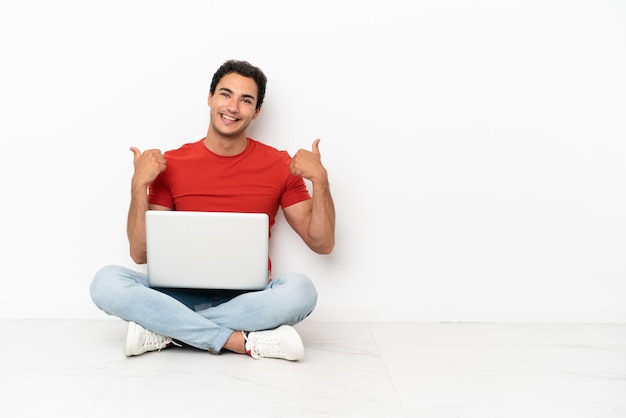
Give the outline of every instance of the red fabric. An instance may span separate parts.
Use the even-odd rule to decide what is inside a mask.
[[[177,210],[194,211],[249,212],[268,213],[270,229],[274,224],[279,206],[286,207],[311,198],[302,177],[292,175],[289,170],[290,156],[286,151],[280,151],[248,137],[248,147],[239,155],[228,157],[220,156],[209,151],[204,145],[204,139],[184,145],[178,149],[165,152],[167,167],[149,187],[149,203]]]

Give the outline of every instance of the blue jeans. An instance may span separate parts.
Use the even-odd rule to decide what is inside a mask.
[[[246,292],[236,291],[158,288],[150,288],[145,274],[120,266],[111,265],[102,268],[96,274],[90,286],[91,297],[96,306],[106,313],[138,324],[151,331],[168,336],[194,347],[218,354],[234,330],[253,331],[272,329],[285,324],[293,325],[305,319],[313,310],[317,301],[317,292],[311,280],[303,274],[293,273],[274,278],[263,290]]]

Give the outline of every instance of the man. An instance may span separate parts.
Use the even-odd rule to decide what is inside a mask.
[[[335,244],[335,213],[326,170],[321,161],[318,138],[313,142],[311,151],[300,149],[291,159],[286,151],[280,151],[248,137],[246,131],[250,123],[258,117],[263,103],[267,79],[260,69],[244,61],[228,60],[213,75],[208,98],[210,121],[206,137],[163,154],[157,149],[141,151],[132,146],[134,164],[127,227],[131,258],[138,264],[146,263],[146,243],[145,214],[147,210],[171,210],[261,212],[269,214],[270,227],[274,224],[277,211],[281,206],[286,221],[313,251],[319,254],[330,254]],[[128,321],[125,354],[130,356],[158,350],[179,342],[217,354],[224,350],[249,355],[254,358],[266,357],[299,360],[304,354],[303,344],[293,325],[303,320],[313,311],[317,301],[317,292],[311,280],[303,274],[293,273],[271,278],[264,290],[253,292],[233,292],[191,289],[154,289],[149,287],[144,273],[118,266],[106,266],[97,272],[90,286],[91,299],[102,311]],[[308,192],[303,178],[311,181],[312,193]]]

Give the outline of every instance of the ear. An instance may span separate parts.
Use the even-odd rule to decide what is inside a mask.
[[[212,105],[213,96],[210,92],[208,96],[208,100],[207,102],[209,107],[213,106]]]
[[[255,112],[253,115],[252,120],[256,119],[258,116],[260,112],[262,107],[259,107]]]

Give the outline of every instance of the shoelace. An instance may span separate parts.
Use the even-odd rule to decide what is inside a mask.
[[[169,337],[164,336],[151,331],[146,330],[146,337],[143,344],[143,347],[155,347],[159,351],[164,348],[171,344],[181,347],[182,345],[174,341]]]
[[[264,338],[262,339],[256,339],[253,341],[254,345],[253,344],[252,351],[258,356],[271,356],[282,355],[283,353],[280,347],[280,339],[276,338]]]

